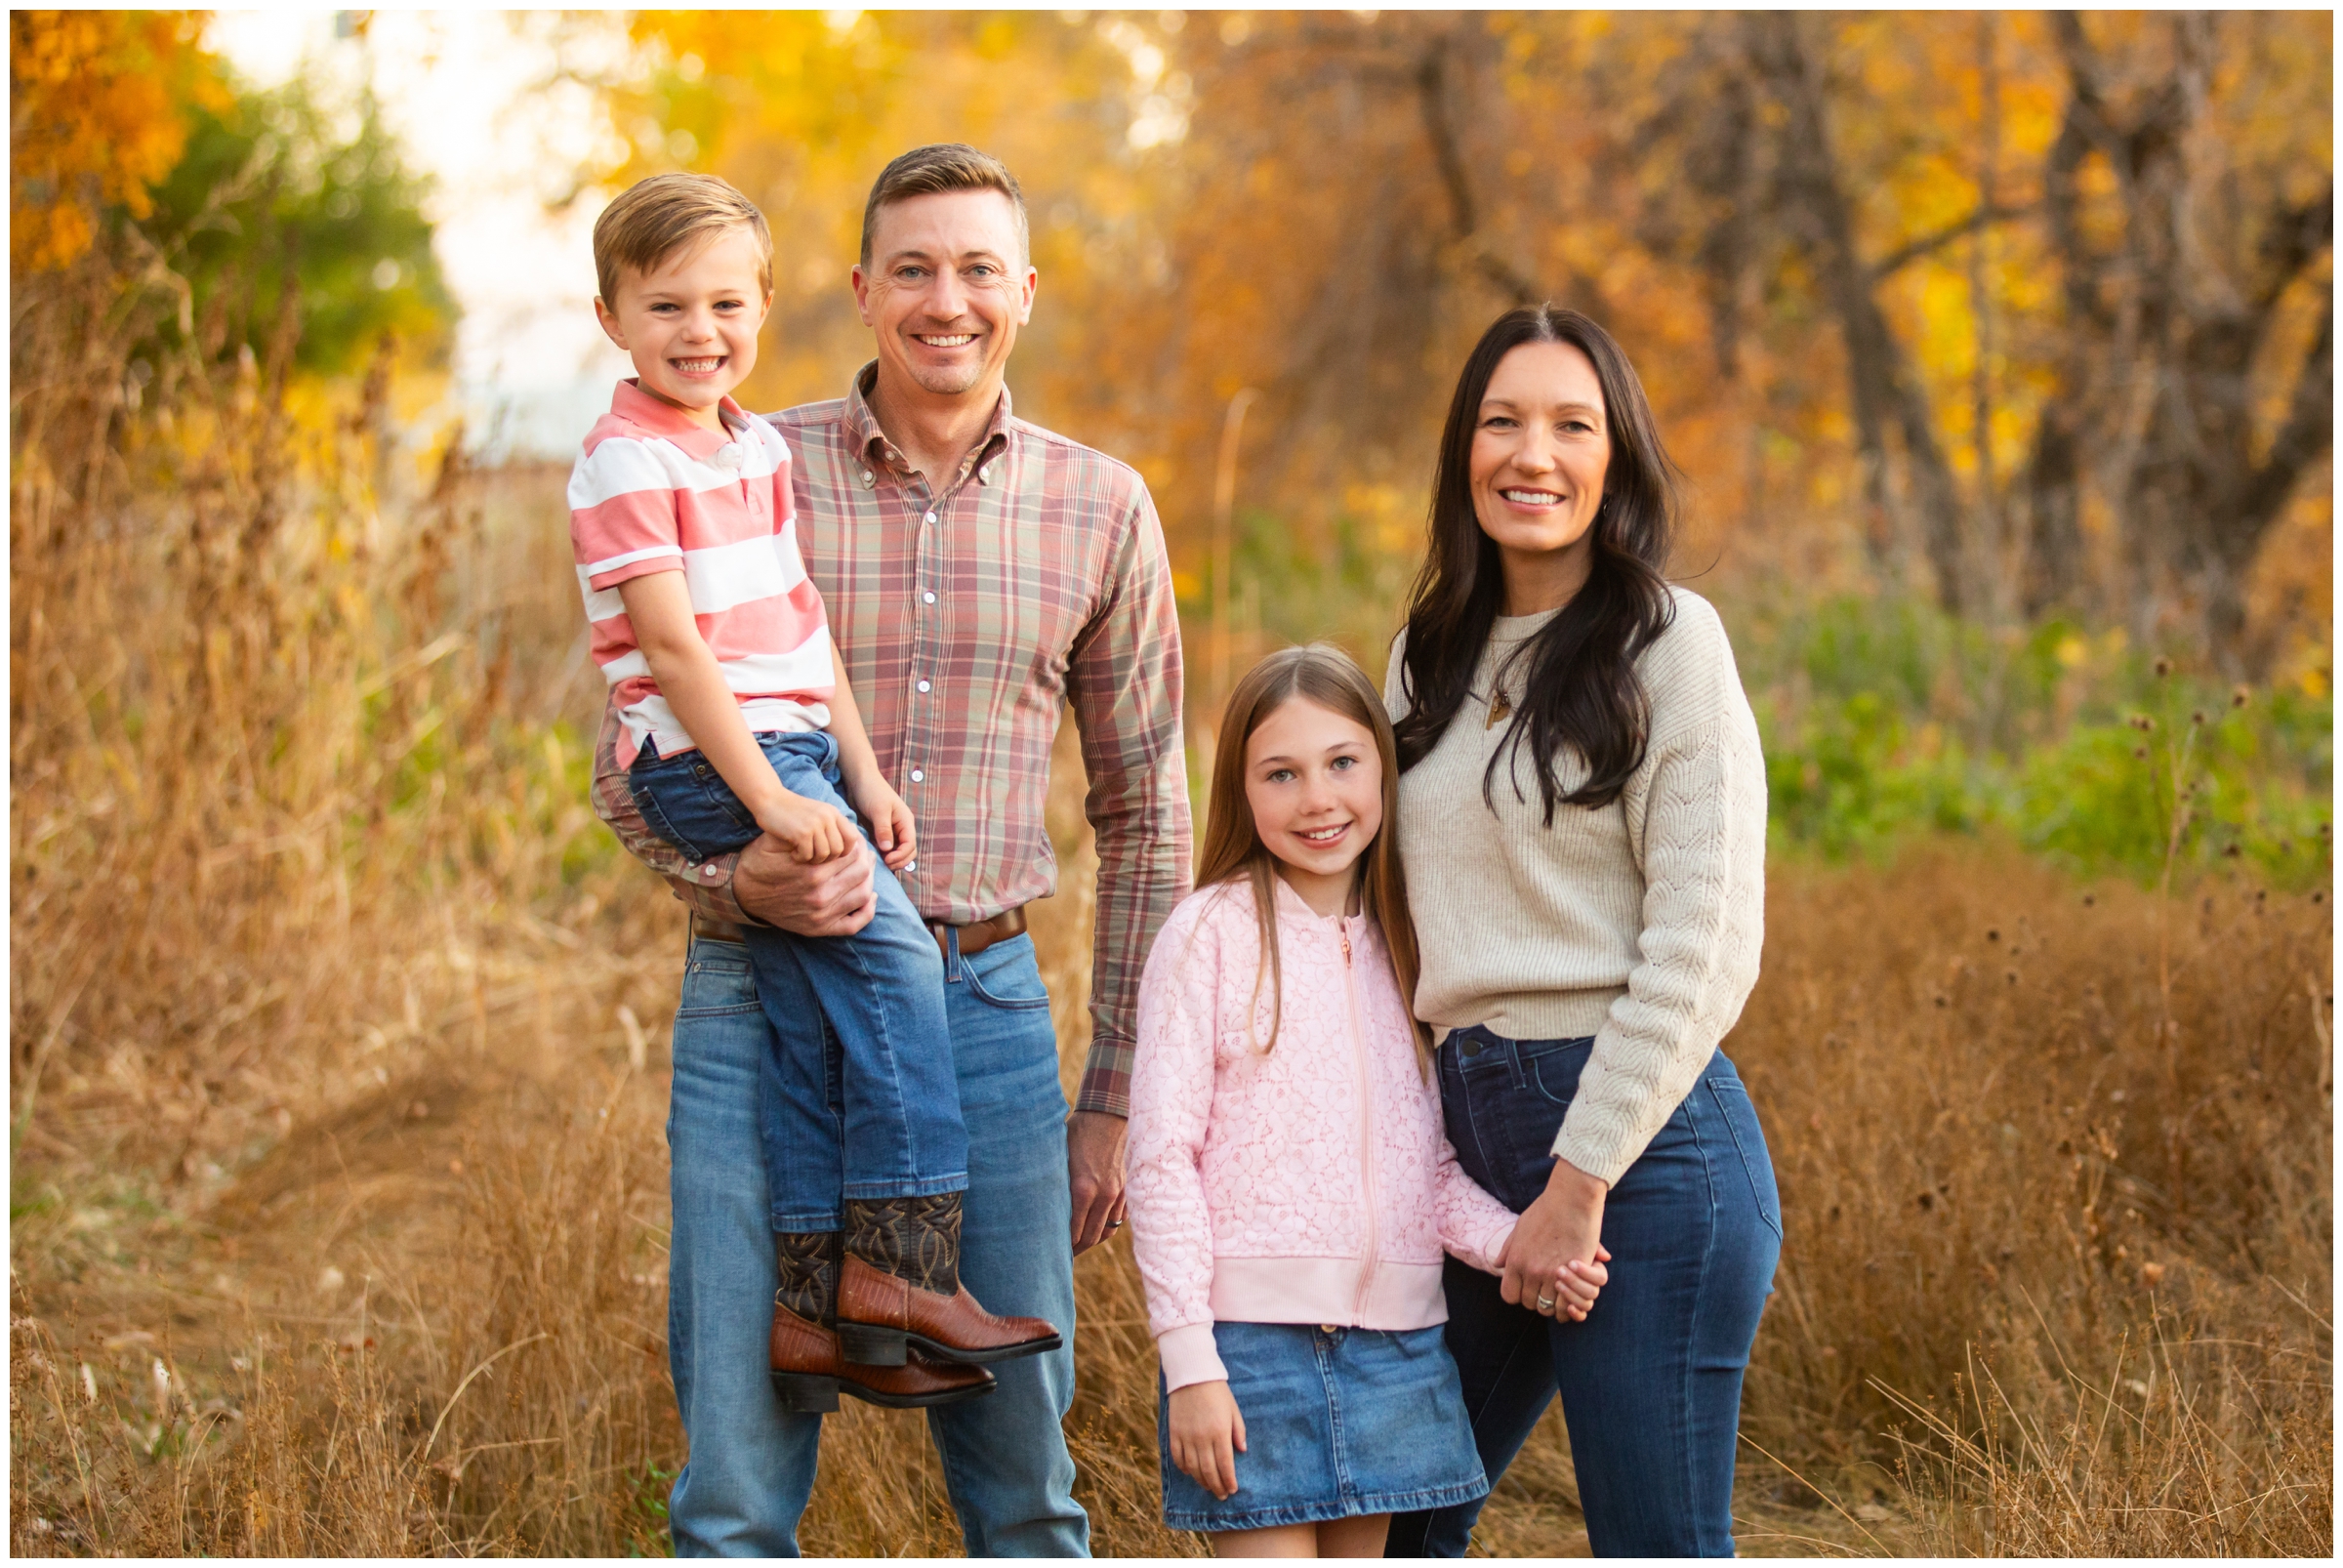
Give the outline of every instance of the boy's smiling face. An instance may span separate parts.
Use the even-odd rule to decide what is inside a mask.
[[[769,309],[771,295],[759,286],[760,253],[747,228],[728,228],[704,241],[679,247],[645,273],[622,268],[615,304],[596,299],[596,318],[611,341],[631,355],[641,391],[677,407],[704,428],[720,429],[718,404],[755,367],[758,336]]]

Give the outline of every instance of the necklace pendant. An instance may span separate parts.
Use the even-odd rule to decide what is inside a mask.
[[[1494,693],[1485,723],[1485,729],[1493,728],[1511,716],[1512,708],[1506,695],[1500,687]]]

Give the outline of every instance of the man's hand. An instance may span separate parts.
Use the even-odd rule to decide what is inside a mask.
[[[867,925],[877,909],[872,855],[859,834],[853,836],[850,854],[816,863],[801,863],[787,844],[767,833],[752,843],[742,853],[734,874],[733,890],[743,909],[762,922],[802,936],[841,936],[853,934]]]
[[[1072,1248],[1077,1255],[1106,1239],[1111,1227],[1125,1217],[1124,1158],[1128,1130],[1127,1119],[1095,1111],[1075,1111],[1067,1126],[1069,1181],[1072,1198]]]
[[[1247,1441],[1242,1414],[1225,1380],[1181,1386],[1170,1394],[1168,1445],[1174,1465],[1215,1498],[1224,1500],[1238,1492],[1233,1455],[1247,1451]]]
[[[1544,1191],[1522,1215],[1505,1248],[1500,1293],[1505,1300],[1539,1310],[1535,1302],[1542,1293],[1549,1302],[1545,1314],[1552,1315],[1557,1281],[1572,1262],[1594,1263],[1603,1255],[1599,1240],[1607,1185],[1565,1161],[1557,1159]]]

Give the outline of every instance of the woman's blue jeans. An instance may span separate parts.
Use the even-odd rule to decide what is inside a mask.
[[[775,1232],[803,1233],[841,1230],[843,1199],[868,1200],[960,1192],[967,1187],[967,1141],[955,1076],[941,952],[896,877],[883,862],[874,865],[877,911],[862,930],[841,937],[803,937],[769,928],[748,928],[746,946],[757,969],[774,1039],[758,1095]],[[648,825],[697,862],[746,846],[762,831],[730,788],[698,750],[662,759],[647,742],[628,781]],[[831,805],[863,826],[839,789],[838,749],[832,735],[818,731],[760,735],[764,755],[787,790]],[[810,1019],[800,998],[809,995],[819,1003]]]
[[[1609,1193],[1601,1226],[1611,1279],[1584,1323],[1551,1319],[1502,1300],[1498,1280],[1452,1259],[1446,1264],[1447,1341],[1458,1363],[1481,1462],[1494,1486],[1559,1391],[1591,1547],[1596,1555],[1732,1556],[1731,1508],[1742,1380],[1783,1241],[1775,1176],[1754,1110],[1733,1063],[1719,1050],[1683,1102]],[[1518,1214],[1542,1193],[1553,1164],[1550,1148],[1592,1048],[1592,1039],[1513,1042],[1477,1026],[1452,1032],[1439,1053],[1446,1128],[1464,1171]],[[1463,1556],[1481,1502],[1394,1517],[1387,1556]]]

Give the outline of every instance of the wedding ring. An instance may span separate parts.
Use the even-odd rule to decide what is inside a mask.
[[[1555,1300],[1549,1296],[1541,1295],[1537,1301],[1537,1309],[1541,1312],[1550,1312],[1555,1306]]]
[[[1118,1218],[1108,1220],[1106,1228],[1110,1231],[1122,1228],[1126,1220]]]

